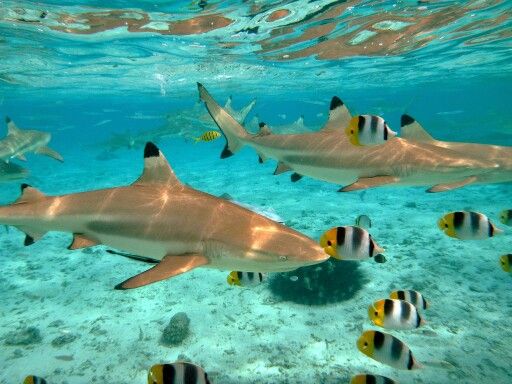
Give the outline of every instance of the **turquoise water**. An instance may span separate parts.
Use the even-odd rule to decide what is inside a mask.
[[[142,172],[144,143],[155,140],[181,181],[198,190],[218,196],[228,193],[233,200],[265,214],[277,215],[287,225],[316,240],[330,227],[353,224],[357,216],[364,213],[372,219],[371,234],[386,250],[387,263],[332,261],[295,272],[270,274],[259,286],[242,288],[226,284],[227,271],[200,268],[165,281],[128,291],[114,291],[113,286],[148,268],[142,263],[109,254],[104,246],[69,251],[70,233],[50,232],[30,247],[23,247],[24,234],[12,227],[1,232],[0,383],[21,383],[28,373],[44,377],[50,383],[144,383],[151,365],[185,359],[204,367],[213,383],[349,383],[352,375],[365,372],[384,375],[404,383],[506,383],[511,381],[511,276],[499,267],[499,255],[512,252],[511,229],[498,221],[499,211],[512,208],[512,184],[472,185],[440,194],[427,194],[424,187],[383,187],[360,192],[336,193],[340,186],[306,177],[292,184],[288,174],[273,176],[274,160],[259,164],[255,151],[247,147],[229,159],[219,159],[225,139],[194,144],[190,139],[216,127],[198,98],[196,82],[202,83],[222,106],[230,96],[237,112],[255,98],[257,102],[246,118],[246,126],[254,130],[256,121],[266,121],[277,132],[316,131],[325,124],[332,95],[340,96],[353,114],[379,114],[398,132],[402,113],[414,116],[436,139],[512,146],[511,104],[512,78],[510,1],[396,1],[224,1],[140,2],[3,1],[0,12],[0,115],[9,117],[22,129],[35,129],[52,133],[49,145],[64,157],[64,163],[29,152],[27,161],[11,160],[30,171],[25,178],[1,182],[0,203],[9,204],[19,196],[21,183],[28,183],[50,196],[131,184]],[[368,320],[367,307],[396,289],[417,289],[427,298],[426,325],[412,331],[381,330],[404,340],[424,369],[403,372],[369,358],[357,350],[356,342],[363,330],[379,329]],[[489,239],[461,241],[447,237],[436,227],[438,218],[456,209],[482,212],[505,233]],[[190,335],[178,346],[163,346],[159,340],[172,315],[184,311],[190,319]],[[30,326],[38,336],[20,343],[19,333]],[[305,127],[291,124],[302,115]]]

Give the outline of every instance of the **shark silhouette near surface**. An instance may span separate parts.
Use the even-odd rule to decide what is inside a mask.
[[[0,140],[0,159],[4,161],[8,161],[12,158],[17,158],[21,160],[25,160],[25,154],[32,152],[38,154],[45,155],[60,161],[64,161],[61,155],[47,146],[47,145],[51,139],[51,134],[49,133],[35,130],[22,130],[16,126],[14,122],[8,117],[6,117],[7,131],[7,135],[4,139]]]
[[[216,102],[202,85],[198,84],[199,94],[210,114],[226,138],[226,145],[220,158],[230,157],[246,145],[255,149],[259,156],[261,162],[269,158],[277,160],[278,164],[274,174],[292,171],[291,181],[297,181],[304,176],[342,185],[341,192],[352,191],[387,185],[418,186],[430,185],[429,192],[438,192],[450,190],[474,183],[491,183],[512,181],[512,166],[510,158],[512,148],[506,147],[444,142],[433,140],[414,119],[407,115],[402,116],[403,137],[393,137],[384,144],[372,146],[356,146],[351,144],[344,130],[348,126],[351,115],[344,103],[337,97],[333,97],[330,106],[329,117],[325,126],[317,132],[298,134],[274,134],[267,128],[254,135],[249,133]]]
[[[76,249],[102,244],[129,252],[140,260],[156,263],[154,267],[119,284],[116,288],[121,289],[135,288],[168,278],[201,266],[228,270],[270,272],[288,271],[304,266],[320,263],[329,258],[318,243],[296,231],[259,214],[220,198],[187,187],[178,180],[166,159],[154,144],[147,142],[144,153],[144,172],[132,185],[58,196],[47,196],[30,186],[22,184],[22,196],[12,204],[0,207],[0,223],[15,226],[26,234],[25,245],[33,244],[48,231],[60,231],[71,232],[75,235],[69,249]]]

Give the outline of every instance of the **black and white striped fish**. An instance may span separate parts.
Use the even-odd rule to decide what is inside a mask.
[[[353,377],[352,378],[350,384],[398,384],[398,382],[383,376],[370,374],[360,374]]]
[[[231,271],[227,278],[228,285],[247,286],[254,286],[259,284],[266,278],[266,274],[258,272],[251,272]]]
[[[385,251],[372,238],[370,234],[365,229],[355,226],[346,226],[342,227],[336,227],[329,230],[323,234],[320,240],[320,245],[327,254],[337,259],[344,260],[360,260],[370,258]]]
[[[384,328],[393,329],[414,329],[425,323],[412,303],[402,300],[388,299],[383,299],[373,303],[368,309],[369,319],[376,325]]]
[[[360,115],[352,118],[348,126],[345,131],[351,143],[358,146],[367,146],[383,144],[389,139],[397,135],[397,133],[391,130],[383,118],[375,115]]]
[[[411,351],[407,345],[392,335],[378,331],[369,330],[364,332],[360,337],[357,342],[358,349],[367,356],[375,360],[393,367],[399,369],[409,370],[422,368],[422,365],[415,360]]]
[[[421,293],[417,291],[413,290],[398,290],[390,293],[390,298],[397,300],[404,300],[414,305],[418,309],[428,309],[428,304]]]
[[[169,364],[159,364],[152,366],[148,373],[148,384],[212,384],[210,380],[208,379],[207,374],[202,368],[194,364],[186,362],[176,362]]]
[[[467,211],[456,211],[444,215],[438,222],[438,227],[447,235],[451,237],[463,240],[485,239],[502,233],[503,231],[494,226],[485,215],[477,212]]]

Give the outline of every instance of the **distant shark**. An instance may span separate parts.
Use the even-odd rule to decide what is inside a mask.
[[[22,130],[16,126],[14,122],[8,117],[6,117],[7,129],[7,135],[4,139],[0,140],[0,159],[4,161],[8,161],[12,158],[16,158],[22,160],[26,160],[24,154],[31,152],[48,156],[60,161],[64,161],[61,155],[47,146],[47,145],[51,139],[51,134],[46,132],[31,130]]]
[[[73,233],[74,237],[69,249],[76,249],[102,244],[127,251],[141,260],[157,263],[154,267],[119,284],[116,289],[127,289],[139,287],[183,273],[200,266],[237,271],[281,272],[322,262],[330,258],[316,242],[294,230],[256,213],[225,200],[187,187],[179,181],[160,150],[152,143],[147,143],[144,152],[144,172],[132,185],[114,188],[57,196],[46,196],[33,187],[23,184],[21,196],[11,205],[0,207],[0,223],[14,226],[26,233],[25,246],[34,243],[48,231],[64,231]]]
[[[431,185],[428,192],[441,192],[476,183],[490,183],[512,181],[511,147],[490,146],[486,145],[442,142],[432,139],[414,119],[407,115],[402,116],[402,137],[394,137],[383,144],[372,146],[355,146],[350,143],[344,129],[348,126],[351,115],[344,103],[336,95],[331,101],[328,122],[319,132],[280,135],[274,134],[267,128],[256,134],[250,134],[220,106],[215,101],[202,85],[198,84],[199,94],[210,114],[223,133],[226,139],[226,145],[220,158],[230,157],[246,145],[255,149],[262,163],[269,157],[279,162],[274,174],[292,171],[291,181],[298,181],[304,176],[342,185],[341,192],[361,190],[386,185],[416,186]]]
[[[0,182],[4,182],[26,178],[28,175],[28,171],[20,166],[11,162],[8,163],[0,160]]]
[[[212,124],[208,113],[204,112],[204,108],[201,102],[197,102],[192,108],[182,110],[165,116],[166,122],[164,125],[151,129],[141,130],[137,132],[130,130],[120,133],[114,133],[102,144],[108,152],[126,149],[132,149],[139,148],[145,143],[149,141],[157,143],[162,139],[173,137],[181,137],[187,139],[194,138],[211,129]],[[232,98],[230,95],[224,107],[240,124],[244,122],[248,114],[253,108],[257,100],[253,100],[239,110],[232,108]],[[108,154],[102,157],[108,158]]]

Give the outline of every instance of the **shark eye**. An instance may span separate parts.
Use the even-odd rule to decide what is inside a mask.
[[[287,256],[280,256],[279,259],[283,261],[287,260]]]
[[[327,244],[328,246],[332,246],[332,242],[329,240],[328,239]]]

